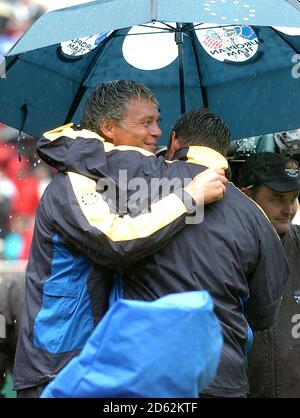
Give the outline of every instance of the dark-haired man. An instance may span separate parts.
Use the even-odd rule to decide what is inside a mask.
[[[239,185],[242,191],[257,203],[264,211],[281,238],[289,262],[290,274],[283,296],[278,317],[276,324],[266,331],[261,331],[254,334],[254,343],[249,355],[249,377],[251,390],[250,397],[300,397],[300,370],[299,366],[300,352],[300,226],[291,224],[297,210],[300,187],[300,174],[298,161],[274,153],[264,152],[252,156],[243,164],[239,177]]]
[[[189,225],[176,236],[162,249],[124,273],[124,298],[152,300],[169,293],[204,289],[209,291],[214,301],[215,310],[223,329],[224,347],[215,382],[203,391],[202,396],[209,397],[246,397],[249,391],[247,372],[247,353],[252,337],[251,327],[256,330],[269,328],[274,322],[284,285],[287,279],[288,271],[287,262],[278,236],[268,220],[256,204],[241,193],[234,185],[229,183],[224,198],[216,203],[206,206],[202,222]],[[224,121],[218,116],[205,109],[197,109],[184,113],[176,123],[172,131],[167,153],[168,158],[174,160],[164,175],[169,179],[191,177],[206,167],[227,167],[226,153],[230,143],[230,133]],[[180,365],[174,365],[174,374]]]

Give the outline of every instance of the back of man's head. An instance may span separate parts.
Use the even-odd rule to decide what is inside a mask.
[[[217,115],[204,108],[198,108],[184,113],[177,121],[172,129],[175,133],[177,139],[182,147],[193,146],[206,146],[211,148],[224,155],[227,153],[230,143],[230,132],[224,121]]]
[[[115,80],[101,83],[92,93],[88,98],[82,114],[81,123],[82,128],[101,134],[101,127],[103,120],[110,120],[121,124],[124,118],[128,104],[132,101],[148,100],[158,106],[156,98],[152,91],[144,85],[131,80]]]
[[[264,185],[277,192],[281,192],[283,193],[298,190],[300,190],[300,174],[299,165],[297,161],[272,152],[264,152],[256,154],[249,157],[242,166],[239,173],[238,184],[239,188],[253,188]]]

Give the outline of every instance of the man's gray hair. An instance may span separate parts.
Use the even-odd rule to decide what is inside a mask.
[[[81,123],[81,128],[102,134],[101,129],[102,122],[105,120],[110,120],[120,124],[122,123],[126,114],[127,107],[130,102],[135,100],[139,101],[143,99],[154,103],[157,108],[158,104],[156,97],[150,89],[144,85],[130,80],[115,80],[101,83],[88,98],[82,114]]]

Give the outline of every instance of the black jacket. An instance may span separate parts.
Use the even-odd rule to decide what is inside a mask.
[[[291,398],[300,398],[300,225],[292,225],[289,231],[285,236],[283,240],[284,249],[288,258],[290,270],[290,276],[285,288],[276,324],[267,330],[254,333],[254,343],[249,354],[249,379],[251,388],[250,397]]]
[[[254,329],[266,329],[274,323],[282,292],[288,276],[287,261],[279,238],[272,225],[258,206],[230,183],[222,200],[205,207],[203,222],[189,225],[176,235],[166,247],[124,273],[124,298],[152,300],[169,293],[193,290],[208,290],[213,298],[215,306],[215,311],[222,325],[224,338],[224,349],[215,382],[202,393],[208,395],[222,397],[236,397],[245,396],[249,390],[247,374],[247,352],[252,339],[252,334],[249,324]],[[205,168],[195,163],[204,161],[206,166],[222,164],[222,157],[214,151],[203,147],[192,147],[178,151],[175,157],[181,160],[170,165],[164,174],[169,178],[186,178],[191,177]],[[182,164],[187,159],[191,164]]]

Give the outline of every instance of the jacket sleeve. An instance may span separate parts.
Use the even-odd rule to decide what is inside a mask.
[[[96,182],[84,176],[71,172],[66,174],[58,173],[46,192],[42,202],[47,218],[52,224],[64,243],[70,244],[76,249],[80,251],[97,263],[109,268],[124,268],[159,250],[170,240],[173,235],[185,226],[185,217],[187,209],[183,202],[177,194],[173,193],[151,205],[150,211],[132,217],[128,215],[122,216],[112,212],[100,193],[96,193]]]
[[[255,268],[250,278],[249,283],[250,296],[248,300],[245,304],[245,315],[253,331],[266,329],[273,325],[276,319],[285,285],[288,279],[289,271],[288,263],[280,238],[271,224],[267,221],[259,226],[259,259]]]

